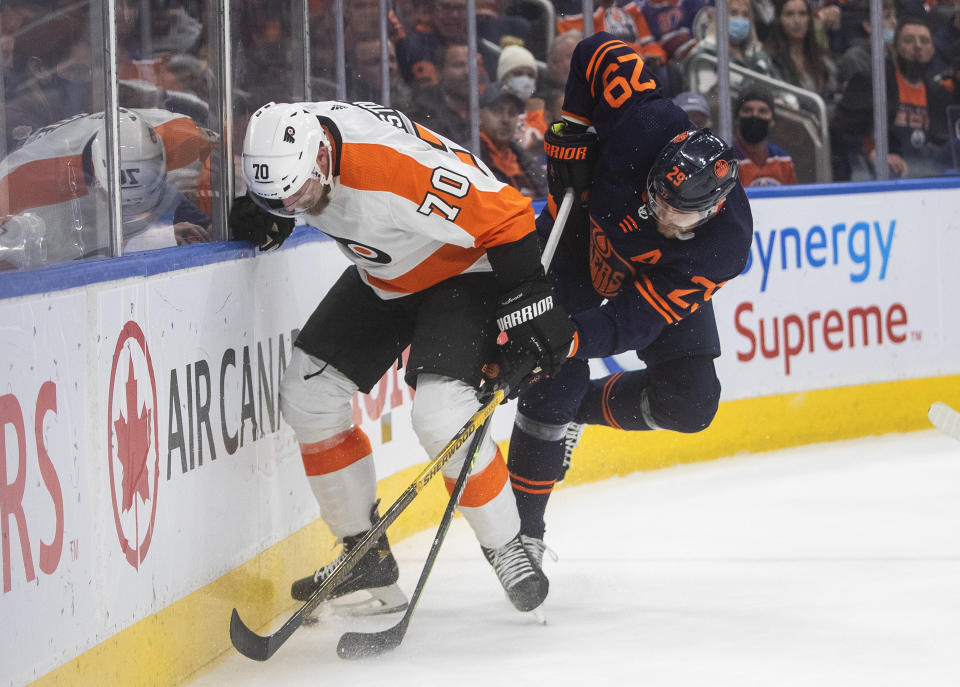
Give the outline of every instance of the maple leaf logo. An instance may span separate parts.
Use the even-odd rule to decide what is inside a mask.
[[[123,475],[121,483],[122,498],[121,509],[125,513],[133,507],[134,496],[138,495],[143,502],[149,501],[149,488],[147,462],[150,445],[149,431],[152,413],[141,404],[138,409],[137,388],[137,381],[135,377],[132,358],[130,357],[125,385],[126,399],[126,412],[113,423],[117,442],[117,457],[123,468]]]

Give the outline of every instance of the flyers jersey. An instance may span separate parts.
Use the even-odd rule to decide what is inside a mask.
[[[577,319],[581,349],[586,358],[645,348],[668,326],[675,324],[705,306],[725,282],[740,273],[745,265],[752,237],[752,218],[746,195],[738,182],[717,215],[695,229],[693,239],[683,240],[662,236],[646,205],[645,190],[647,175],[664,145],[692,127],[685,113],[663,94],[638,53],[609,34],[600,33],[583,40],[574,51],[563,107],[564,119],[595,127],[601,143],[589,200],[589,225],[584,240],[592,288],[576,292],[564,284],[577,283],[572,262],[560,264],[555,277],[567,308]],[[723,164],[714,169],[718,176],[735,172]],[[565,278],[562,269],[571,271]]]
[[[41,128],[31,134],[22,146],[0,161],[0,227],[13,220],[7,229],[12,229],[18,216],[26,212],[42,222],[47,262],[60,262],[104,252],[110,245],[106,200],[91,192],[93,186],[91,162],[84,160],[84,153],[93,137],[102,126],[102,113],[78,115]],[[166,160],[166,183],[161,200],[152,216],[128,221],[126,217],[122,226],[127,240],[144,231],[154,221],[167,213],[166,224],[172,224],[174,217],[199,224],[210,223],[200,208],[210,206],[209,154],[217,135],[199,128],[189,117],[164,110],[143,108],[136,110],[153,128],[163,142]],[[167,231],[163,243],[128,245],[129,250],[175,245],[172,232]],[[196,205],[185,199],[180,190],[198,196]]]
[[[497,180],[485,165],[462,147],[414,122],[400,112],[375,104],[332,101],[301,104],[317,117],[333,145],[333,183],[328,205],[317,214],[306,214],[303,221],[335,239],[344,255],[358,266],[361,277],[383,300],[416,293],[458,274],[491,270],[484,249],[519,240],[534,230],[534,217],[530,202],[515,189]]]

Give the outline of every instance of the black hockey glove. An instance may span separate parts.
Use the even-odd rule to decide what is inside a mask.
[[[291,235],[295,226],[295,220],[291,218],[284,218],[273,215],[262,209],[248,195],[235,198],[231,207],[228,219],[228,224],[233,238],[239,240],[246,240],[259,247],[260,251],[265,251],[280,247],[285,240]]]
[[[546,278],[523,284],[504,295],[496,312],[496,322],[502,334],[498,340],[501,345],[498,363],[499,370],[493,379],[495,383],[506,386],[509,399],[515,397],[524,381],[537,371],[541,374],[550,375],[555,373],[567,358],[571,348],[575,329],[562,306],[557,302]]]
[[[593,182],[593,171],[599,145],[596,133],[586,131],[585,127],[579,127],[563,120],[551,124],[545,132],[544,147],[547,159],[547,171],[549,192],[558,206],[562,201],[566,188],[572,187],[581,205],[586,207],[589,189]]]

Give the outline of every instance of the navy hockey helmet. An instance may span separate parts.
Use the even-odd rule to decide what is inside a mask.
[[[662,149],[648,175],[646,185],[648,207],[654,216],[662,222],[687,230],[704,223],[720,210],[723,201],[737,183],[738,163],[732,149],[706,128],[679,133]]]

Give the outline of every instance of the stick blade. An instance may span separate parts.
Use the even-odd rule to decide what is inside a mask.
[[[405,625],[401,623],[382,631],[369,633],[359,632],[348,632],[342,635],[337,645],[337,653],[340,658],[351,660],[377,656],[387,651],[397,648],[402,642],[405,632]]]
[[[960,441],[960,414],[948,405],[941,402],[935,402],[931,406],[928,412],[928,417],[933,425],[946,434]]]
[[[271,657],[280,644],[271,646],[270,636],[263,637],[250,630],[241,619],[237,610],[233,608],[230,624],[230,634],[231,642],[238,652],[249,658],[259,661],[265,661]]]

